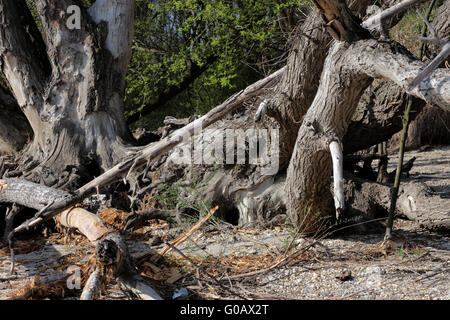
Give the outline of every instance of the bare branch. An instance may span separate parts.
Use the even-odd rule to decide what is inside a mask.
[[[369,30],[373,30],[379,28],[380,24],[382,24],[384,20],[397,14],[401,13],[405,11],[412,6],[425,0],[406,0],[389,8],[370,17],[361,24],[362,27]]]
[[[417,86],[429,76],[430,76],[433,71],[450,55],[450,42],[447,42],[443,47],[440,53],[422,70],[410,84],[409,86],[409,90],[412,90]]]

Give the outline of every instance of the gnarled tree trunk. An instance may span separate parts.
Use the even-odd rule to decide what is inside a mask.
[[[127,154],[124,146],[131,142],[131,136],[125,123],[122,102],[124,91],[124,80],[130,56],[133,34],[134,0],[112,1],[98,0],[88,10],[82,6],[81,2],[75,2],[81,10],[81,28],[69,29],[68,19],[72,16],[67,10],[74,2],[62,0],[57,1],[37,0],[36,4],[46,39],[43,40],[27,7],[24,0],[13,1],[1,0],[0,5],[0,18],[2,22],[0,37],[0,59],[3,73],[11,88],[13,94],[31,126],[34,134],[33,141],[24,151],[20,160],[21,164],[19,169],[27,172],[27,178],[46,184],[70,189],[80,183],[80,178],[89,178],[94,167],[94,174],[107,169]]]

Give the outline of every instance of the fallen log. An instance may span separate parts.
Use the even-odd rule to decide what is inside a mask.
[[[111,229],[108,228],[98,216],[80,207],[72,207],[65,210],[56,217],[57,221],[64,227],[75,229],[86,237],[95,247],[95,256],[99,265],[92,275],[90,275],[87,285],[82,295],[82,299],[95,299],[100,290],[99,290],[101,275],[100,268],[110,271],[120,282],[142,299],[149,300],[160,300],[162,299],[151,286],[145,283],[142,277],[138,274],[133,265],[133,260],[129,254],[127,246],[121,237]],[[0,180],[0,202],[13,203],[38,210],[45,209],[49,204],[71,196],[66,192],[20,179],[8,179],[6,180]]]

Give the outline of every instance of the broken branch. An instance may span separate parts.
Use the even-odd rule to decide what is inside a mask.
[[[218,209],[219,207],[217,206],[212,209],[211,209],[207,215],[206,215],[201,219],[190,229],[174,240],[167,246],[160,250],[157,255],[153,262],[157,261],[162,256],[172,250],[172,248],[178,246],[186,240],[204,224]]]

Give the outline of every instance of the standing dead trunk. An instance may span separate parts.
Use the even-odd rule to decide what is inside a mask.
[[[133,27],[134,1],[97,1],[87,10],[81,6],[80,28],[68,28],[68,20],[71,16],[67,9],[74,3],[65,0],[55,1],[37,0],[36,4],[46,38],[45,43],[38,32],[31,34],[26,30],[37,30],[33,20],[24,0],[12,1],[0,0],[0,18],[2,22],[0,37],[0,57],[2,72],[12,88],[12,92],[33,130],[34,137],[32,142],[22,154],[20,169],[28,172],[27,178],[46,184],[70,189],[80,183],[80,178],[89,176],[86,167],[97,167],[97,171],[104,171],[126,155],[125,145],[132,140],[124,119],[122,101],[124,90],[124,81],[131,50]],[[26,24],[21,18],[24,14]]]

